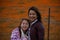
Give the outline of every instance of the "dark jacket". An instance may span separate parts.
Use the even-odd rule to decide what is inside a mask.
[[[31,40],[44,40],[44,29],[42,24],[38,21],[36,22],[31,26],[30,31],[30,36]]]

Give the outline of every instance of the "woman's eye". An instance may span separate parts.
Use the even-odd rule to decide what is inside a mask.
[[[35,13],[31,13],[28,15],[35,15]]]

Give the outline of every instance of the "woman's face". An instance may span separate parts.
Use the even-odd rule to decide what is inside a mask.
[[[32,22],[33,21],[38,18],[37,17],[37,16],[35,11],[31,10],[29,12],[29,18]]]
[[[23,20],[21,24],[22,31],[23,29],[24,31],[28,29],[29,25],[28,21],[27,20]]]

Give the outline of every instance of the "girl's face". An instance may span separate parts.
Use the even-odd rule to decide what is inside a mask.
[[[32,22],[33,21],[38,18],[37,17],[37,16],[35,11],[31,10],[30,10],[29,14],[29,18]]]
[[[24,31],[28,29],[29,25],[29,24],[27,20],[23,20],[21,24],[21,29],[24,30]]]

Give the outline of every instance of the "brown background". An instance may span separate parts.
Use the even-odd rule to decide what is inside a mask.
[[[10,40],[11,33],[13,29],[19,26],[20,19],[23,18],[28,18],[28,9],[32,6],[36,6],[39,10],[41,14],[42,17],[42,21],[45,29],[45,40],[47,40],[48,36],[48,17],[49,9],[48,11],[49,7],[51,9],[50,14],[51,15],[50,18],[50,24],[49,37],[50,40],[60,40],[60,1],[58,0],[0,0],[0,40]]]

